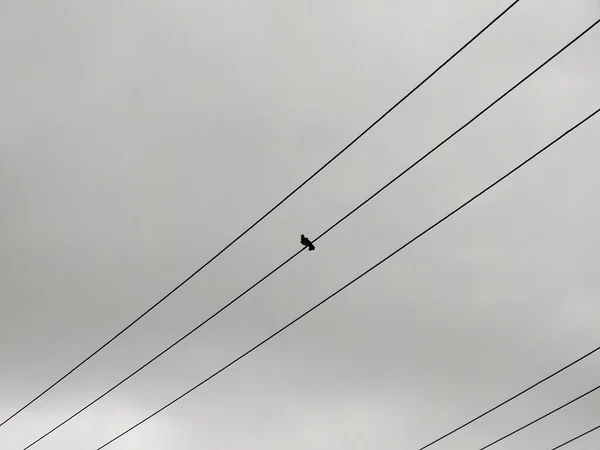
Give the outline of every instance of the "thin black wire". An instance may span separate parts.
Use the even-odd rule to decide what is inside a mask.
[[[596,26],[600,23],[600,19],[598,19],[586,29],[539,66],[484,109],[432,149],[395,177],[364,201],[324,232],[319,237],[314,240],[315,242],[371,200],[413,168],[458,134],[508,95],[553,60]]]
[[[585,393],[553,410],[534,420],[523,426],[518,428],[485,446],[478,450],[484,450],[491,447],[496,444],[533,425],[563,409],[572,404],[580,400],[590,394],[600,389],[600,384],[598,386],[590,390]]]
[[[21,408],[6,419],[0,425],[1,427],[48,392],[78,369],[115,340],[170,296],[216,259],[261,222],[322,171],[366,134],[395,109],[428,81],[444,67],[517,4],[521,0],[515,0],[488,24],[454,53],[429,75],[411,90],[341,150],[298,186],[258,219],[243,232],[215,255],[158,301],[109,340],[64,375]]]
[[[591,433],[600,429],[600,425],[597,426],[571,439],[551,449],[552,450],[557,450],[581,438]]]
[[[414,242],[458,212],[528,163],[573,131],[600,112],[599,108],[538,151],[493,183],[445,216],[401,246],[390,254],[324,299],[284,326],[226,365],[153,413],[98,448],[95,450],[101,450],[163,411],[209,381],[284,331],[321,306],[329,300],[349,287]]]
[[[513,396],[467,422],[420,448],[419,450],[423,450],[435,444],[452,435],[475,422],[514,400],[538,386],[551,379],[600,350],[600,346],[551,374]]]
[[[279,270],[299,255],[306,248],[303,247],[256,282],[232,300],[187,333],[166,348],[135,371],[112,387],[104,393],[27,446],[24,450],[28,449],[49,435],[100,400],[172,349],[218,315],[235,303],[241,298]],[[507,91],[447,138],[398,175],[344,216],[313,240],[313,242],[316,242],[344,221],[405,174],[429,156],[465,128],[523,83],[588,32],[595,26],[600,23],[600,19],[593,24],[548,59]]]

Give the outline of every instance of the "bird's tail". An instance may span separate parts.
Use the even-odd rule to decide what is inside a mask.
[[[313,251],[315,250],[315,246],[311,243],[308,247],[309,251]]]

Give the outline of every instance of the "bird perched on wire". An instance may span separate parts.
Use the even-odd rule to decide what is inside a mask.
[[[300,243],[306,247],[308,247],[309,251],[314,251],[315,249],[314,245],[313,244],[310,239],[309,239],[302,234]]]

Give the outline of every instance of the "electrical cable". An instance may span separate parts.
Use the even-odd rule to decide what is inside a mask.
[[[566,370],[584,360],[600,350],[600,346],[599,346],[565,366],[542,379],[511,397],[461,425],[424,446],[419,448],[418,450],[424,450],[441,441],[461,430],[484,417],[497,410],[503,406],[509,403],[540,385],[553,378]]]
[[[557,450],[591,433],[600,429],[600,425],[597,426],[571,439],[551,449],[552,450]]]
[[[600,384],[594,388],[588,391],[574,399],[560,406],[538,418],[518,428],[496,440],[479,449],[480,450],[485,450],[502,441],[533,425],[578,401],[596,391],[600,388]]]

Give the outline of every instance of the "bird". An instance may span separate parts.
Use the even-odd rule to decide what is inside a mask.
[[[302,234],[301,236],[301,240],[300,241],[303,246],[308,247],[309,251],[314,251],[315,249],[315,247],[311,241],[311,240],[306,237]]]

